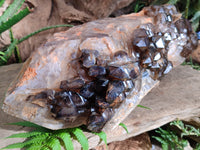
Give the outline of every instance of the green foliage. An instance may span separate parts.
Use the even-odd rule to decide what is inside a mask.
[[[94,133],[92,134],[98,135],[102,142],[103,140],[106,145],[107,148],[107,136],[105,132],[101,131],[100,133]]]
[[[9,19],[5,22],[2,22],[0,25],[0,34],[5,31],[9,29],[15,24],[17,23],[30,13],[29,9],[28,8],[24,8],[26,9],[20,11],[20,12]]]
[[[0,16],[0,34],[1,34],[5,31],[10,29],[13,25],[17,23],[30,13],[29,8],[26,7],[25,9],[19,11],[19,10],[24,2],[26,0],[14,0],[4,12],[2,16]],[[10,31],[10,37],[11,41],[10,45],[7,46],[0,50],[0,66],[6,64],[13,53],[15,54],[16,61],[18,62],[22,62],[19,51],[17,45],[30,37],[40,32],[50,29],[60,27],[72,27],[72,25],[64,24],[66,25],[58,25],[46,27],[32,33],[20,39],[16,39],[14,38],[11,30]],[[1,0],[0,3],[0,7],[2,6],[5,0]]]
[[[186,61],[181,64],[184,65],[190,65],[193,69],[198,70],[200,70],[200,65],[193,63],[192,59],[191,57],[189,62],[186,62]]]
[[[29,132],[23,133],[14,134],[6,138],[25,138],[27,139],[23,142],[15,143],[7,146],[1,149],[4,149],[24,148],[28,150],[38,150],[43,149],[60,150],[62,146],[67,150],[72,150],[74,149],[72,141],[72,137],[74,137],[81,145],[83,149],[84,150],[88,150],[89,148],[88,140],[81,129],[77,127],[77,128],[64,129],[56,130],[51,130],[40,126],[30,122],[25,121],[23,122],[10,123],[9,125],[16,125],[20,126],[31,127],[35,129],[35,130]],[[100,136],[104,141],[107,144],[106,136],[102,133],[94,133]]]
[[[0,3],[0,7],[4,4],[5,0],[1,0]]]
[[[123,127],[128,134],[129,132],[126,125],[124,123],[120,123],[119,126]]]
[[[1,17],[0,15],[0,25],[5,22],[9,19],[13,17],[20,8],[24,2],[26,0],[14,0],[12,4],[9,5],[9,6],[5,11]]]
[[[153,138],[160,142],[162,146],[163,150],[167,150],[169,149],[176,150],[174,149],[182,150],[188,145],[188,141],[183,138],[186,136],[195,136],[200,137],[200,130],[190,125],[184,124],[182,121],[178,120],[170,123],[171,127],[172,125],[176,127],[181,131],[181,135],[180,136],[174,131],[169,129],[165,130],[161,128],[158,129],[154,132],[156,132],[161,136],[152,136],[152,138]],[[199,150],[200,146],[199,144],[197,144],[195,149],[198,150]]]
[[[162,148],[163,150],[167,150],[171,148],[173,150],[177,149],[179,150],[183,150],[185,146],[186,147],[188,143],[188,141],[183,139],[180,139],[178,136],[174,131],[166,130],[165,130],[161,128],[160,128],[155,131],[159,134],[160,134],[160,137],[152,136],[152,138],[153,138],[160,142],[162,146]]]
[[[60,141],[61,139],[64,145],[65,149],[69,150],[73,150],[74,149],[73,144],[72,142],[70,133],[66,131],[60,130],[63,131],[55,135],[59,138],[60,138]]]
[[[175,126],[179,129],[181,130],[181,137],[186,136],[195,136],[200,137],[200,129],[196,129],[196,128],[190,125],[184,124],[182,121],[178,120],[176,121],[174,121],[170,123],[170,125],[174,125]]]
[[[145,2],[140,0],[137,0],[135,1],[133,7],[134,5],[133,10],[133,12],[136,13],[140,11],[143,7],[145,7],[146,2],[145,4]]]
[[[86,136],[84,134],[81,128],[77,127],[76,128],[72,128],[56,130],[51,130],[38,125],[27,121],[22,121],[24,122],[9,123],[9,125],[14,125],[28,127],[34,128],[34,130],[29,132],[13,134],[5,138],[23,138],[27,139],[23,142],[15,143],[2,148],[2,150],[5,149],[24,148],[27,150],[41,150],[43,149],[60,150],[62,146],[67,150],[73,150],[74,148],[72,141],[72,139],[77,140],[81,145],[83,149],[84,150],[88,150],[89,148],[88,140]],[[100,133],[92,133],[99,136],[102,141],[107,145],[107,137],[105,132],[101,131]],[[127,130],[126,126],[124,125],[123,125],[126,129]]]
[[[78,141],[81,145],[83,148],[83,150],[88,150],[89,148],[88,140],[81,129],[77,128],[75,128],[72,130],[72,134],[74,134]]]

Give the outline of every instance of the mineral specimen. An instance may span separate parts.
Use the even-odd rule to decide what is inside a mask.
[[[36,51],[32,55],[27,61],[18,77],[9,88],[4,102],[3,109],[10,114],[52,129],[56,129],[79,126],[85,124],[90,131],[100,132],[104,126],[104,130],[109,130],[117,126],[136,106],[147,93],[158,83],[158,79],[171,70],[173,66],[177,66],[184,61],[186,56],[192,52],[197,46],[197,37],[192,31],[191,26],[186,19],[181,19],[174,6],[168,5],[162,6],[152,6],[145,8],[137,14],[132,14],[114,18],[108,18],[87,23],[73,28],[65,32],[57,33]]]

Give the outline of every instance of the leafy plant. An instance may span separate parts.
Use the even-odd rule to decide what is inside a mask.
[[[184,65],[190,65],[193,69],[198,70],[200,70],[200,65],[198,64],[193,63],[192,58],[190,56],[190,61],[186,62],[186,61],[181,64]]]
[[[200,137],[200,130],[190,125],[184,124],[182,121],[178,120],[177,120],[170,123],[171,127],[172,125],[178,128],[181,132],[181,136],[180,136],[174,131],[169,129],[165,130],[161,128],[157,129],[155,132],[159,134],[161,136],[153,136],[151,137],[157,140],[157,141],[161,143],[163,150],[168,150],[170,147],[172,150],[179,149],[177,150],[182,150],[188,145],[188,141],[182,137],[189,136],[195,136]],[[198,144],[197,144],[195,149],[198,150],[200,147],[200,145]]]
[[[29,7],[28,9],[26,6],[26,8],[20,11],[19,10],[24,2],[26,0],[14,0],[4,12],[2,16],[0,16],[0,33],[1,35],[4,31],[9,30],[10,34],[9,33],[11,41],[9,45],[0,50],[0,66],[6,64],[8,60],[14,52],[17,62],[21,62],[21,60],[19,50],[17,46],[19,44],[25,40],[38,33],[49,29],[61,27],[73,27],[73,25],[63,24],[65,25],[58,25],[46,27],[32,33],[28,34],[28,35],[23,37],[20,39],[15,39],[12,32],[11,27],[15,24],[17,23],[30,13]],[[4,4],[5,0],[1,0],[0,3],[0,7]]]
[[[67,150],[73,150],[74,148],[72,141],[72,139],[77,140],[81,145],[83,149],[84,150],[88,150],[89,148],[88,140],[87,138],[80,127],[72,128],[65,129],[55,130],[48,129],[30,122],[26,121],[23,122],[11,123],[9,124],[12,125],[16,125],[21,126],[30,127],[34,128],[34,130],[29,132],[23,133],[14,134],[6,138],[25,138],[27,139],[23,142],[15,143],[7,146],[3,148],[2,149],[24,148],[27,150],[36,150],[45,149],[50,150],[48,149],[56,150],[60,150],[62,146],[63,147]],[[107,137],[105,132],[101,131],[100,133],[92,133],[99,136],[102,142],[103,140],[106,145],[107,145]]]
[[[160,128],[155,131],[155,132],[161,135],[159,137],[157,136],[153,136],[151,137],[157,140],[157,141],[161,143],[162,147],[163,150],[167,150],[171,148],[173,150],[177,149],[179,150],[183,150],[185,146],[186,147],[188,143],[188,141],[180,138],[178,136],[174,131],[166,130],[165,130],[161,128]]]
[[[178,120],[176,121],[174,121],[170,123],[170,125],[174,125],[175,126],[179,129],[181,130],[181,137],[186,136],[196,136],[200,137],[200,129],[196,129],[196,128],[190,125],[184,124],[182,121]]]

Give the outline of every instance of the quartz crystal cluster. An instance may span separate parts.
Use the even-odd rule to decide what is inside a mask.
[[[112,19],[107,19],[89,23],[81,26],[75,27],[65,33],[55,35],[56,39],[51,39],[43,46],[44,52],[38,51],[28,60],[24,70],[21,75],[8,92],[4,107],[4,111],[10,112],[6,106],[11,101],[17,97],[21,96],[27,104],[23,107],[32,107],[34,104],[35,111],[28,112],[23,108],[21,115],[15,115],[53,129],[78,126],[78,125],[85,124],[89,130],[96,132],[100,132],[107,122],[110,122],[109,128],[116,125],[134,109],[136,105],[149,90],[154,87],[160,77],[169,72],[173,67],[178,65],[184,61],[185,57],[189,55],[197,46],[197,38],[191,27],[190,23],[185,19],[181,19],[174,6],[168,5],[162,6],[152,6],[145,8],[139,13]],[[54,45],[64,42],[67,44],[58,48]],[[32,72],[31,76],[27,74],[27,71]],[[65,46],[68,51],[62,50]],[[26,88],[25,95],[22,91]],[[45,118],[41,123],[41,117]]]

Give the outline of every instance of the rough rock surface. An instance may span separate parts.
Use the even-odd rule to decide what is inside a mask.
[[[75,24],[79,24],[93,20],[101,18],[107,17],[114,11],[121,8],[126,6],[135,0],[107,0],[97,1],[91,0],[87,1],[75,0],[77,1],[71,0],[29,0],[24,6],[28,4],[33,8],[33,12],[27,16],[21,21],[12,27],[15,38],[21,38],[26,35],[39,29],[48,26],[61,24],[70,23]],[[52,29],[41,33],[34,36],[23,42],[19,46],[20,54],[23,61],[27,59],[30,55],[33,50],[37,49],[49,36],[58,31],[65,30],[68,28],[59,28],[55,29]],[[0,48],[1,48],[10,43],[9,34],[8,30],[1,35],[0,40]],[[6,0],[5,4],[0,10],[0,14],[3,12],[10,2],[10,0]],[[23,27],[26,26],[26,28]]]
[[[140,108],[136,108],[126,119],[123,123],[126,124],[130,133],[126,135],[126,131],[121,127],[119,127],[115,130],[107,133],[108,137],[108,143],[115,141],[120,141],[128,138],[134,136],[138,135],[145,132],[159,127],[176,119],[191,120],[199,122],[200,112],[200,72],[192,69],[188,66],[180,66],[176,68],[162,79],[159,86],[155,88],[142,100],[141,104],[152,109],[150,110]],[[22,64],[5,66],[0,68],[1,81],[0,82],[1,88],[0,92],[0,96],[1,104],[3,101],[3,96],[8,86],[13,79],[13,77],[17,75]],[[9,126],[4,123],[21,121],[21,120],[6,114],[1,109],[0,116],[0,131],[1,133],[0,138],[2,138],[12,134],[24,131],[26,129],[15,126]],[[91,135],[90,133],[86,133],[87,137],[89,138],[90,148],[94,148],[99,144],[99,140],[98,136]],[[11,143],[16,142],[20,139],[2,139],[0,142],[1,147],[5,146]],[[75,149],[80,149],[80,145],[76,143]]]
[[[133,137],[130,138],[123,141],[116,141],[108,144],[108,148],[107,149],[106,145],[99,146],[91,150],[108,150],[106,149],[111,150],[151,150],[152,147],[150,139],[148,133],[143,133],[143,134]]]
[[[182,63],[187,55],[197,46],[196,37],[192,31],[191,26],[187,20],[181,19],[174,6],[170,5],[164,6],[152,6],[145,8],[140,12],[122,16],[115,18],[108,18],[94,21],[78,26],[72,28],[68,31],[57,33],[52,37],[36,51],[34,52],[24,65],[18,77],[9,88],[3,106],[4,111],[12,115],[35,123],[51,129],[58,129],[78,126],[85,124],[89,130],[96,131],[100,131],[105,124],[104,132],[115,128],[137,105],[141,100],[158,82],[156,79],[167,73],[174,67]],[[84,82],[80,88],[73,91],[74,86],[65,88],[60,84],[66,81],[70,83],[73,78],[78,78]],[[93,76],[89,74],[91,69],[94,69],[95,66],[103,68],[106,73]],[[98,90],[103,88],[96,83],[106,79],[110,83],[106,86],[100,95]],[[94,91],[87,88],[91,83],[96,87]],[[117,75],[118,71],[122,71],[124,74]],[[95,97],[88,96],[91,92]],[[111,121],[107,122],[112,115]],[[93,74],[97,70],[90,72]],[[106,106],[101,104],[106,102]],[[102,99],[99,104],[99,98]],[[120,103],[120,107],[116,106]]]

